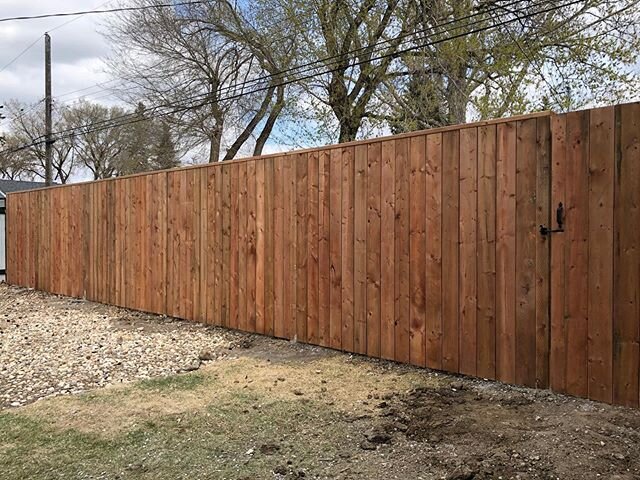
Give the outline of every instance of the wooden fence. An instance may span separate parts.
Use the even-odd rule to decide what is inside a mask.
[[[304,342],[427,367],[554,390],[618,404],[638,406],[640,367],[640,107],[639,103],[556,116],[546,113],[439,129],[336,146],[13,194],[8,197],[8,278],[11,283],[90,300]],[[564,203],[565,232],[541,235],[538,226],[555,226],[558,203]]]

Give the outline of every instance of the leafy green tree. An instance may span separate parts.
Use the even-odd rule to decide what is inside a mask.
[[[471,118],[483,119],[523,113],[541,109],[563,111],[627,100],[637,95],[639,88],[636,65],[640,48],[637,1],[589,0],[551,10],[558,3],[522,2],[505,8],[504,2],[465,0],[423,0],[415,2],[420,19],[420,30],[436,32],[430,39],[432,44],[402,55],[403,73],[387,78],[379,94],[388,108],[386,118],[395,132],[463,122]],[[446,22],[453,22],[445,33],[436,27]],[[454,19],[471,17],[458,23]]]

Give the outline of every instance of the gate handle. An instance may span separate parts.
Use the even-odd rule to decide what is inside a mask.
[[[557,233],[564,232],[564,207],[562,202],[560,202],[556,210],[556,220],[558,227],[557,229],[550,229],[544,225],[540,225],[540,234],[544,236],[549,235],[553,233]]]

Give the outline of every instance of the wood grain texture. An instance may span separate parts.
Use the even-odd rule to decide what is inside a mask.
[[[410,313],[411,309],[410,268],[411,261],[410,250],[410,227],[409,223],[410,205],[409,191],[410,163],[410,139],[401,139],[395,141],[395,199],[394,206],[395,214],[394,256],[395,260],[394,267],[394,289],[395,343],[394,348],[396,361],[409,364],[410,358]]]
[[[273,235],[274,255],[273,259],[274,269],[274,314],[273,318],[274,332],[275,337],[286,338],[288,322],[286,316],[285,297],[284,299],[286,265],[285,248],[286,243],[284,235],[285,233],[285,187],[286,179],[284,176],[284,165],[285,159],[277,156],[274,160],[274,200],[273,217],[274,221],[273,230]]]
[[[267,269],[266,252],[267,217],[266,213],[265,162],[259,161],[255,161],[256,173],[256,202],[255,206],[256,224],[255,238],[256,252],[255,301],[255,333],[265,334],[266,299],[265,295],[266,273]]]
[[[640,337],[639,328],[640,308],[640,247],[640,168],[640,104],[616,106],[615,161],[614,236],[613,359],[613,403],[629,406],[638,406],[639,396],[638,374],[640,359]]]
[[[496,193],[496,125],[479,127],[478,132],[478,180],[477,244],[477,372],[478,376],[492,379],[496,378]]]
[[[380,286],[381,304],[381,328],[380,351],[381,358],[395,360],[395,242],[395,162],[396,158],[395,141],[382,142],[381,151],[381,227],[381,282]]]
[[[566,172],[567,176],[565,209],[566,213],[566,241],[565,300],[565,313],[567,320],[566,340],[567,346],[567,374],[566,393],[578,396],[587,396],[588,390],[587,370],[588,324],[588,299],[585,294],[588,290],[588,277],[589,273],[588,262],[588,192],[589,112],[585,111],[567,114],[567,155]]]
[[[367,241],[366,256],[367,260],[366,271],[367,276],[366,297],[367,327],[367,355],[376,358],[380,357],[380,333],[381,323],[380,319],[381,305],[380,287],[381,267],[381,204],[380,199],[381,177],[381,144],[368,145],[367,152]]]
[[[536,236],[538,232],[536,224],[536,157],[537,119],[519,121],[516,125],[517,131],[516,166],[516,309],[515,353],[517,361],[515,383],[531,386],[535,386],[536,364],[536,287],[535,270]]]
[[[257,327],[256,313],[257,279],[257,211],[258,207],[257,202],[257,184],[256,161],[246,162],[247,170],[246,229],[246,330],[250,332],[257,332]]]
[[[330,327],[330,347],[337,349],[342,349],[342,229],[342,150],[338,148],[333,148],[330,153],[329,194],[329,252],[330,284],[330,307],[329,311],[330,317],[329,321]]]
[[[612,106],[590,111],[589,136],[589,230],[588,325],[588,393],[590,399],[611,403],[613,399],[613,385],[612,381],[613,367],[613,284],[614,212],[615,110]]]
[[[496,374],[498,380],[509,383],[515,383],[516,351],[515,345],[516,327],[516,250],[516,123],[509,122],[497,125],[497,150],[496,173],[497,178],[496,223],[496,356]]]
[[[539,235],[536,229],[535,240],[536,244],[535,263],[535,283],[536,349],[536,372],[535,387],[540,388],[547,388],[549,384],[550,316],[550,297],[551,293],[550,274],[550,253],[551,241],[545,236]],[[550,122],[548,118],[541,118],[537,120],[536,185],[536,216],[534,230],[540,225],[551,225],[551,139]]]
[[[549,382],[552,389],[559,392],[566,392],[566,323],[564,303],[565,293],[565,235],[556,235],[550,239],[551,243],[551,282],[553,294],[550,298],[551,328],[550,355],[550,369]],[[552,143],[552,182],[551,205],[555,207],[561,203],[566,204],[566,152],[567,148],[566,127],[566,115],[551,117]]]
[[[367,252],[366,248],[368,227],[367,221],[368,217],[367,202],[367,149],[365,145],[355,147],[354,211],[354,340],[354,353],[366,354],[367,348]]]
[[[295,155],[296,183],[296,237],[295,241],[296,247],[296,267],[295,271],[296,279],[296,299],[295,303],[296,311],[296,328],[295,335],[298,341],[304,342],[308,342],[307,335],[307,326],[308,274],[307,276],[309,239],[307,234],[308,230],[308,219],[307,215],[308,199],[308,162],[306,154]]]
[[[265,203],[264,207],[265,223],[265,254],[266,258],[265,263],[265,306],[264,333],[267,335],[274,335],[275,309],[275,254],[276,250],[275,243],[275,182],[274,177],[275,173],[274,164],[274,158],[265,159]]]
[[[342,190],[341,205],[341,295],[342,349],[351,352],[354,348],[354,249],[355,242],[354,221],[355,185],[354,181],[355,173],[355,149],[350,147],[341,150],[342,170],[341,186]]]
[[[459,233],[460,237],[459,252],[460,291],[459,295],[460,309],[460,372],[469,375],[476,375],[477,349],[477,212],[478,142],[478,133],[476,128],[469,128],[460,130],[460,171],[459,184],[460,206]]]
[[[319,281],[319,321],[318,336],[319,344],[323,346],[329,346],[331,342],[330,331],[330,294],[331,290],[330,279],[330,187],[329,183],[330,167],[330,151],[320,152],[319,163]]]
[[[426,256],[426,225],[425,204],[426,200],[425,185],[426,146],[424,136],[412,137],[410,142],[409,215],[409,223],[410,257],[415,260],[410,265],[410,352],[410,362],[415,365],[426,365],[426,341],[425,336],[426,314],[426,291],[426,264],[423,260]]]
[[[442,328],[442,368],[448,371],[459,372],[459,227],[459,180],[460,136],[459,131],[443,132],[442,143],[443,166],[442,179],[443,198],[442,213]]]
[[[312,344],[319,344],[319,212],[319,157],[317,153],[310,153],[308,156],[307,183],[308,192],[307,201],[307,238],[308,242],[307,249],[307,341]]]

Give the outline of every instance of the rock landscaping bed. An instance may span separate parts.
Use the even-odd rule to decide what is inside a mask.
[[[131,381],[195,370],[204,362],[214,361],[229,354],[235,345],[241,344],[244,336],[236,333],[172,319],[64,297],[54,296],[31,290],[0,284],[0,407],[18,407],[45,397],[78,393],[90,389],[120,384]]]

